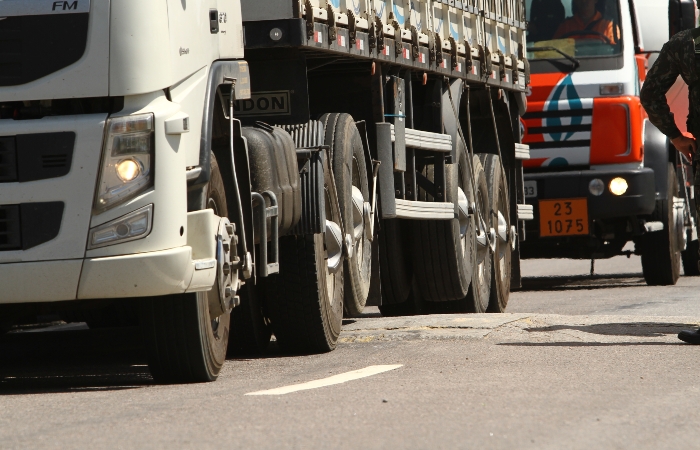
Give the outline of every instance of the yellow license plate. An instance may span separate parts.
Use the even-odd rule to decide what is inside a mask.
[[[540,232],[541,237],[553,236],[587,235],[589,232],[589,227],[587,203],[587,199],[581,199],[545,200],[539,200]]]

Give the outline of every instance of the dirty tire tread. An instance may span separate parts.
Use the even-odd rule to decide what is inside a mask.
[[[472,281],[467,295],[460,306],[460,310],[469,313],[485,313],[488,307],[491,285],[491,261],[490,250],[486,250],[487,254],[485,255],[484,264],[485,277],[489,277],[482,285],[479,275],[479,263],[478,258],[479,246],[477,243],[477,235],[476,231],[479,226],[475,215],[472,224],[473,228],[473,262]],[[484,170],[478,155],[474,155],[472,159],[472,165],[475,175],[475,186],[477,190],[469,200],[474,202],[478,208],[486,209],[479,207],[478,192],[482,192],[485,197],[484,202],[488,205],[488,187]],[[472,189],[468,190],[471,194]]]
[[[478,154],[479,158],[484,170],[487,182],[490,210],[488,214],[490,221],[490,226],[496,230],[498,229],[498,218],[490,211],[498,211],[499,207],[499,197],[502,189],[505,196],[505,212],[503,215],[507,222],[508,232],[510,227],[510,214],[508,200],[509,200],[505,175],[502,168],[499,156],[494,154]],[[502,278],[502,282],[499,282],[499,276],[500,272],[495,253],[491,253],[492,258],[491,265],[491,285],[489,303],[487,312],[496,313],[501,313],[505,312],[509,298],[510,290],[510,280],[511,250],[510,243],[503,244],[496,236],[497,241],[497,245],[506,245],[505,252],[507,274]],[[501,249],[498,247],[497,252]]]
[[[414,274],[423,299],[432,302],[443,302],[463,299],[467,295],[469,286],[471,282],[472,262],[472,255],[462,255],[459,223],[457,219],[450,220],[425,220],[413,221],[413,242],[412,246],[413,254]],[[458,158],[459,164],[452,164],[446,165],[446,201],[456,203],[460,167],[468,173],[466,163],[466,150],[460,146],[458,150]],[[434,180],[434,166],[430,165],[424,169],[423,174],[430,180]],[[419,200],[428,201],[428,194],[421,190]],[[463,180],[466,184],[469,180]]]
[[[641,257],[644,278],[648,285],[675,285],[680,275],[680,257],[673,255],[674,251],[670,248],[673,244],[672,231],[668,225],[673,222],[672,198],[678,189],[675,170],[669,162],[668,191],[668,198],[657,202],[657,207],[652,216],[652,220],[664,222],[664,230],[656,232],[643,236],[643,249]],[[680,244],[676,243],[676,251]]]
[[[684,272],[684,276],[696,276],[700,275],[700,240],[688,241],[686,250],[681,253]]]
[[[280,274],[270,279],[266,287],[273,330],[278,344],[284,351],[300,353],[319,353],[331,351],[335,348],[339,332],[330,327],[328,321],[323,320],[324,316],[331,314],[323,300],[325,286],[319,286],[315,280],[319,277],[315,245],[323,245],[323,235],[312,236],[288,236],[280,239]]]
[[[228,356],[257,355],[264,353],[268,346],[272,335],[271,329],[265,318],[263,307],[264,300],[261,295],[260,288],[251,284],[247,284],[241,288],[239,293],[241,301],[239,306],[233,309],[231,316],[231,327],[228,351]]]
[[[147,353],[150,371],[155,381],[161,383],[182,383],[215,381],[225,360],[230,322],[230,313],[220,316],[221,337],[214,336],[209,311],[207,293],[190,293],[146,298],[139,300],[138,315]],[[215,158],[212,153],[212,175],[207,190],[207,199],[217,197],[223,212],[227,212],[223,181]]]
[[[219,370],[207,370],[208,363],[206,357],[207,349],[202,346],[200,331],[198,325],[199,319],[198,310],[202,309],[206,312],[205,308],[198,307],[197,303],[203,301],[197,298],[197,294],[185,294],[162,297],[143,299],[140,310],[143,333],[145,338],[150,370],[154,379],[159,383],[198,382],[203,382],[215,380]]]
[[[359,183],[358,187],[362,192],[366,202],[370,197],[368,179],[364,157],[364,150],[359,132],[351,115],[342,113],[332,113],[322,116],[320,120],[326,125],[325,143],[329,148],[343,225],[344,233],[352,235],[354,230],[352,193],[353,179],[353,158],[357,160],[357,166]],[[364,234],[360,240],[365,247],[364,252],[366,266],[363,270],[358,267],[358,252],[355,251],[352,258],[346,258],[344,262],[344,299],[345,315],[349,317],[356,317],[361,314],[366,304],[370,286],[371,268],[371,242],[366,240]]]

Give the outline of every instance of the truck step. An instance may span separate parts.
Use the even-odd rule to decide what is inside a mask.
[[[515,159],[523,160],[527,160],[530,159],[530,149],[529,145],[516,143],[515,146]]]
[[[444,152],[452,152],[452,139],[450,135],[405,128],[405,144],[407,148],[411,148],[429,151]],[[392,142],[395,142],[396,138],[393,124],[391,129],[392,137]]]
[[[649,233],[654,232],[663,231],[664,229],[664,223],[660,221],[651,221],[653,222],[648,222],[644,223],[644,225],[645,231]]]
[[[518,220],[534,220],[534,209],[533,205],[523,204],[518,204],[517,206]]]
[[[455,218],[455,207],[453,203],[445,202],[433,202],[413,201],[400,199],[396,199],[396,218],[418,220],[432,219],[435,220],[450,220]]]

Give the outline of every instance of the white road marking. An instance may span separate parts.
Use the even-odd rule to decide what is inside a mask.
[[[379,365],[369,366],[365,368],[340,374],[325,378],[304,383],[286,386],[267,390],[252,392],[244,395],[281,395],[299,391],[319,388],[343,383],[350,381],[367,377],[396,369],[402,367],[402,363],[397,365]]]

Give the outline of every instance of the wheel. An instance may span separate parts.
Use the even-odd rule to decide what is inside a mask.
[[[488,224],[488,211],[490,211],[490,200],[488,186],[485,172],[479,157],[474,155],[472,165],[475,174],[474,178],[476,191],[476,195],[472,195],[472,189],[470,184],[468,192],[469,201],[475,203],[476,209],[472,218],[473,222],[475,247],[475,268],[473,272],[471,285],[466,298],[462,301],[463,305],[460,309],[464,312],[477,313],[483,313],[487,311],[489,305],[492,282],[492,263],[491,250],[488,243],[490,228]]]
[[[230,320],[230,313],[215,317],[210,313],[208,297],[212,291],[204,293],[194,293],[144,299],[140,304],[141,320],[147,351],[149,368],[155,381],[162,383],[174,383],[207,382],[216,380],[226,358]]]
[[[680,275],[681,256],[680,245],[681,237],[677,230],[678,223],[676,218],[677,214],[674,209],[673,204],[674,197],[678,196],[678,186],[675,169],[670,162],[668,168],[668,194],[666,199],[657,201],[656,209],[652,215],[652,221],[661,221],[665,225],[663,230],[649,233],[642,238],[643,246],[641,258],[644,278],[648,285],[675,285]]]
[[[349,235],[352,242],[352,255],[344,262],[344,300],[345,314],[350,317],[355,317],[362,313],[366,303],[370,286],[372,253],[372,244],[365,219],[369,217],[370,210],[369,202],[370,196],[367,171],[362,141],[355,123],[349,114],[325,114],[320,120],[325,126],[325,144],[329,146],[339,205],[346,235]]]
[[[479,158],[483,165],[488,187],[489,205],[487,212],[490,223],[489,227],[495,232],[490,238],[494,240],[492,244],[491,281],[491,287],[487,312],[501,313],[505,312],[510,292],[512,244],[510,221],[509,199],[507,182],[499,156],[491,154],[480,154]]]
[[[326,352],[334,349],[341,330],[343,314],[344,286],[344,274],[342,260],[342,238],[338,224],[341,218],[332,183],[328,177],[325,185],[326,223],[326,233],[322,234],[282,237],[279,241],[280,274],[270,276],[264,286],[272,329],[278,344],[282,350],[290,353],[315,353]]]
[[[268,320],[263,311],[263,300],[261,296],[261,287],[248,283],[240,289],[240,305],[231,312],[231,328],[229,337],[228,356],[253,355],[261,354],[268,348],[272,333]]]
[[[323,234],[303,236],[288,236],[280,239],[280,273],[276,276],[271,277],[266,286],[268,301],[270,305],[271,325],[280,348],[289,353],[318,353],[331,351],[335,348],[342,324],[343,310],[343,273],[341,267],[335,274],[329,273],[326,263]]]
[[[168,383],[183,382],[203,382],[214,381],[218,376],[226,358],[231,314],[220,310],[219,289],[213,289],[208,292],[191,293],[148,298],[139,301],[139,313],[143,336],[145,341],[150,371],[155,381]],[[212,153],[211,168],[211,177],[206,194],[206,206],[213,209],[218,216],[227,217],[228,211],[223,181],[215,158]]]
[[[413,247],[414,273],[423,298],[428,301],[437,302],[463,299],[467,295],[475,265],[475,256],[474,240],[470,237],[473,232],[472,222],[468,219],[455,219],[449,220],[427,220],[413,221]],[[471,183],[465,148],[459,143],[456,164],[446,164],[446,201],[458,205],[461,199],[464,208],[468,209],[466,193]],[[423,175],[431,181],[435,181],[435,165],[427,165],[423,170]],[[431,201],[431,196],[421,189],[418,200]]]
[[[684,276],[696,276],[700,275],[700,243],[699,239],[694,241],[688,241],[686,250],[681,253],[684,272]]]

